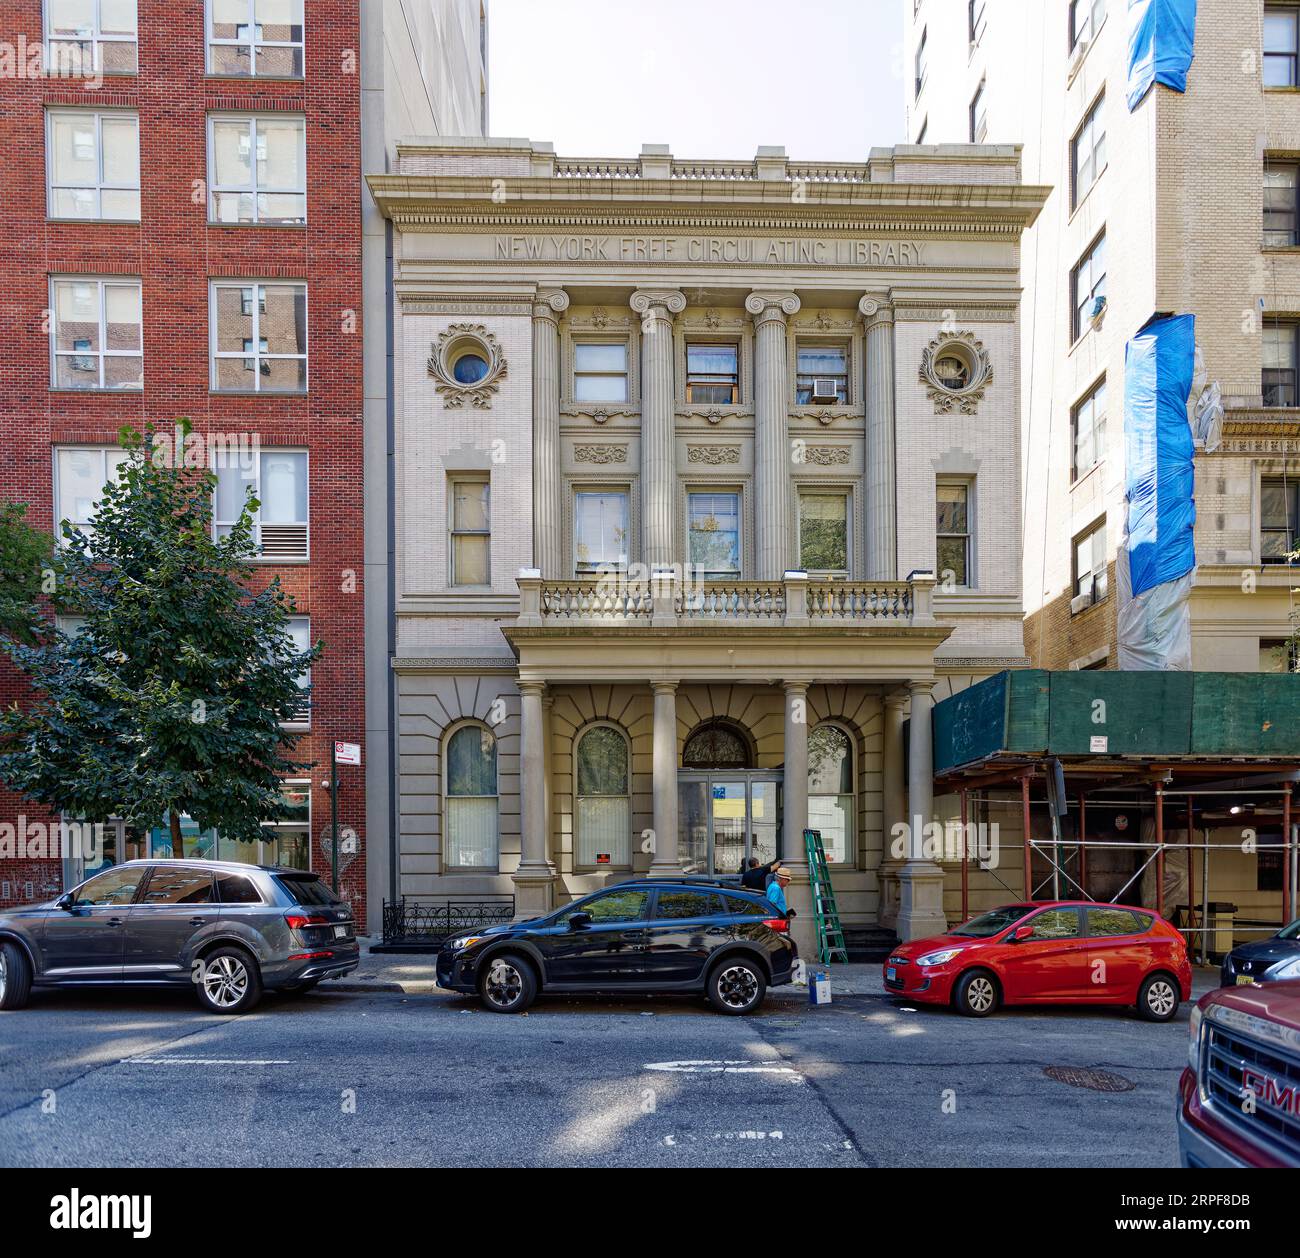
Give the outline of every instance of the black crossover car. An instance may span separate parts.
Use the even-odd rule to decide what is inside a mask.
[[[98,873],[54,901],[0,913],[0,1010],[22,1008],[33,986],[192,985],[201,1003],[216,1014],[240,1014],[252,1009],[265,989],[304,992],[324,978],[341,976],[358,967],[359,953],[352,912],[317,875],[293,869],[212,861],[144,860],[127,862]]]
[[[1300,978],[1300,919],[1296,919],[1273,936],[1235,946],[1224,959],[1221,971],[1221,986],[1238,986],[1261,982]]]
[[[760,1006],[768,986],[790,983],[797,952],[785,919],[764,897],[715,882],[654,880],[618,883],[565,906],[545,917],[465,932],[447,941],[437,957],[438,985],[465,993],[477,992],[487,1009],[505,1013],[521,1012],[531,1004],[538,992],[704,992],[718,1011],[746,1015]]]

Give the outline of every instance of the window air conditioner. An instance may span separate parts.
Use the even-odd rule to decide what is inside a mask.
[[[838,401],[838,390],[836,380],[829,378],[814,378],[811,397],[813,403],[828,403],[833,404]]]
[[[1090,40],[1082,36],[1077,42],[1069,63],[1067,73],[1067,84],[1073,80],[1090,45]]]
[[[1072,598],[1070,604],[1070,611],[1072,615],[1087,609],[1093,605],[1093,592],[1088,590]]]
[[[1107,298],[1104,296],[1100,296],[1095,299],[1089,315],[1092,328],[1098,329],[1102,326],[1107,308]]]

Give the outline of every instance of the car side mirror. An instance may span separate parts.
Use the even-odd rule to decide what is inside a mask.
[[[55,903],[55,907],[61,910],[67,911],[73,909],[75,902],[74,897],[72,892],[66,892],[57,899]]]
[[[571,931],[584,929],[590,926],[592,921],[590,914],[583,912],[579,912],[573,914],[569,919],[568,924]]]
[[[1033,927],[1029,925],[1022,925],[1014,930],[1009,941],[1015,943],[1023,942],[1031,938],[1033,931]]]

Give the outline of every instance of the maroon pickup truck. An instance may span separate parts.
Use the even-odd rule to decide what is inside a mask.
[[[1185,1167],[1300,1167],[1300,980],[1221,988],[1204,996],[1191,1013],[1189,1062],[1180,1079],[1178,1124],[1181,1164]]]

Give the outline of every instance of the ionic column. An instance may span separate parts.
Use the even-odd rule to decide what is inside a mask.
[[[656,565],[669,566],[675,562],[674,504],[676,487],[673,316],[685,310],[686,297],[678,290],[637,290],[630,299],[631,308],[641,317],[642,349],[641,408],[641,448],[642,520],[645,562],[652,570]]]
[[[922,680],[909,683],[911,698],[908,769],[908,815],[909,827],[907,860],[900,872],[900,906],[896,930],[904,941],[942,933],[947,925],[943,909],[943,870],[924,853],[925,829],[933,817],[932,692],[934,681]]]
[[[787,421],[791,400],[789,385],[786,335],[787,317],[799,312],[801,301],[795,294],[787,292],[753,292],[746,298],[746,311],[752,316],[755,329],[755,378],[754,509],[756,540],[755,579],[776,580],[783,578],[791,548],[789,544],[789,487],[790,455],[787,436]]]
[[[864,321],[866,346],[865,433],[865,496],[864,523],[866,546],[866,576],[868,580],[897,580],[894,352],[894,324],[892,308],[873,297],[865,296],[859,303],[858,309]]]
[[[547,912],[551,908],[555,871],[547,855],[547,801],[545,739],[545,721],[543,705],[544,684],[534,681],[520,681],[521,709],[520,789],[521,799],[521,858],[514,879],[517,917],[528,917]]]
[[[569,305],[569,297],[561,290],[538,291],[532,307],[533,421],[533,472],[534,564],[548,580],[565,576],[561,569],[563,551],[562,532],[560,421],[560,355],[559,318]]]
[[[652,770],[654,851],[649,875],[675,877],[682,873],[678,855],[677,730],[675,698],[676,682],[653,682],[652,686],[654,698],[652,758]]]

